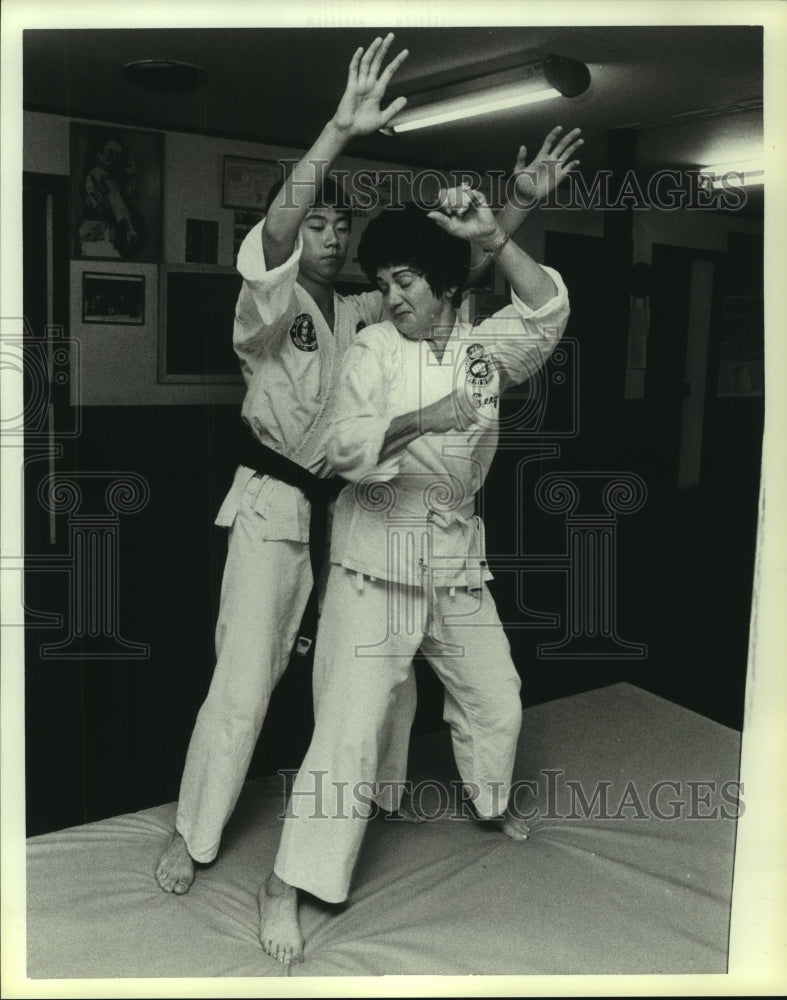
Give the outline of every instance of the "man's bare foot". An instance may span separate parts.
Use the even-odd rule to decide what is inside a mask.
[[[298,904],[297,889],[282,880],[272,871],[259,893],[260,929],[260,939],[263,950],[272,957],[283,963],[303,960],[303,942],[298,917]]]
[[[514,816],[508,807],[503,817],[502,824],[502,832],[514,840],[520,841],[527,840],[530,832],[530,828],[521,818]]]
[[[160,887],[166,892],[173,892],[178,895],[187,893],[194,880],[195,874],[195,863],[191,857],[182,836],[176,832],[159,861],[156,872],[156,879]]]

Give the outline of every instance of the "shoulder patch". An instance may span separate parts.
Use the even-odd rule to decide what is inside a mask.
[[[492,366],[490,360],[486,354],[483,345],[475,343],[469,346],[466,353],[465,367],[466,379],[469,384],[475,386],[486,386],[492,379]]]
[[[301,313],[295,319],[289,331],[289,335],[295,347],[300,350],[306,352],[312,352],[318,349],[316,334],[313,320],[310,314],[306,313]]]

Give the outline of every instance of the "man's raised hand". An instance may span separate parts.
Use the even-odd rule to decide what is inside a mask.
[[[406,98],[399,97],[383,110],[380,105],[392,76],[409,54],[406,49],[397,55],[381,73],[382,64],[394,37],[390,32],[384,39],[376,38],[365,52],[360,46],[354,54],[349,67],[347,85],[333,119],[335,126],[351,135],[370,134],[384,127],[406,105]]]

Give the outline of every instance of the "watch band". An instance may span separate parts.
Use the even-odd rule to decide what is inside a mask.
[[[486,253],[487,256],[493,257],[497,257],[506,244],[508,243],[511,237],[509,233],[504,233],[502,238],[495,246],[482,246],[482,250]]]

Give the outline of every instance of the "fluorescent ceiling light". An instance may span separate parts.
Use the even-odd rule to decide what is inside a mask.
[[[549,99],[560,97],[559,91],[548,87],[531,93],[511,92],[502,92],[493,97],[489,94],[480,94],[473,100],[460,100],[448,101],[412,110],[414,117],[408,118],[406,111],[401,112],[391,127],[396,134],[484,114],[487,114]]]
[[[411,103],[398,114],[384,131],[400,133],[500,111],[563,96],[575,97],[587,90],[590,82],[590,74],[584,63],[556,56],[550,56],[542,61],[504,71],[482,76],[411,97]]]
[[[711,165],[699,168],[703,175],[712,175],[714,188],[721,188],[723,184],[722,178],[726,175],[733,173],[735,177],[728,177],[727,186],[750,186],[764,184],[764,162],[762,158],[750,159]]]

